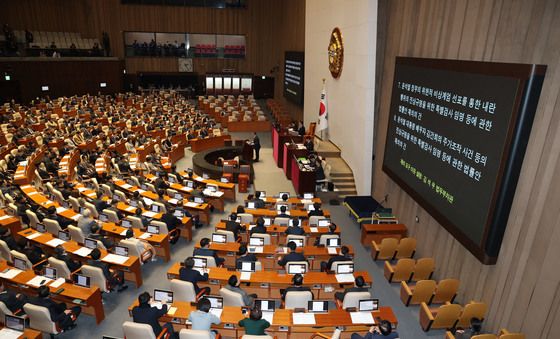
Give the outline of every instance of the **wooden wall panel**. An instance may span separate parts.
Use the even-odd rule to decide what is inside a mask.
[[[560,4],[554,0],[381,0],[379,16],[388,18],[380,21],[379,40],[385,43],[381,50],[383,63],[378,67],[377,95],[380,99],[377,115],[375,146],[376,161],[373,178],[374,197],[381,199],[389,193],[389,203],[401,220],[409,226],[411,235],[419,239],[418,256],[435,256],[437,269],[435,275],[437,279],[456,277],[462,279],[458,301],[483,300],[491,306],[484,326],[491,331],[502,327],[527,333],[527,338],[558,338],[560,334],[557,324],[560,315],[560,272],[557,268],[560,257],[560,210],[557,205],[560,198],[560,181],[556,178],[560,168],[560,28]],[[547,64],[548,69],[532,131],[497,265],[483,266],[440,225],[381,170],[394,69],[395,56],[440,58],[502,62]],[[414,222],[417,215],[420,223]]]
[[[9,24],[16,29],[24,29],[50,31],[66,31],[81,32],[83,37],[100,38],[103,31],[107,31],[110,37],[112,54],[122,59],[124,55],[123,31],[179,32],[230,34],[246,35],[246,58],[239,60],[209,59],[195,58],[193,63],[195,71],[202,74],[208,72],[220,72],[225,68],[234,68],[239,72],[251,73],[275,77],[276,98],[282,101],[282,80],[284,53],[285,49],[304,51],[305,1],[297,0],[248,0],[248,9],[220,9],[193,7],[134,5],[121,5],[121,0],[74,0],[70,1],[58,0],[4,0],[0,8],[0,22]],[[126,68],[128,73],[146,72],[178,72],[177,60],[173,58],[126,58]],[[295,117],[302,117],[302,108],[287,103]],[[278,67],[279,72],[271,73],[274,67]]]

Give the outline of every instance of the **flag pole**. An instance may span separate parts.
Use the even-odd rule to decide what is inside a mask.
[[[321,129],[321,141],[324,141],[324,131],[325,130]],[[323,86],[322,90],[325,89],[326,81],[326,80],[324,77],[322,80]],[[320,124],[320,121],[319,122]]]

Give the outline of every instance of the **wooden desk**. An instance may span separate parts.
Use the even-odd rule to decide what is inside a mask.
[[[25,185],[31,183],[35,175],[36,163],[40,161],[42,158],[47,147],[43,146],[35,151],[27,160],[27,164],[24,166],[18,166],[14,174],[14,183],[20,185]]]
[[[126,262],[122,264],[117,264],[103,259],[109,254],[106,250],[101,250],[101,260],[109,264],[118,270],[123,271],[125,275],[125,279],[135,283],[137,287],[140,287],[143,283],[139,258],[131,255]],[[57,237],[49,233],[42,233],[41,235],[29,240],[45,250],[46,253],[50,254],[54,254],[54,247],[47,243],[50,241],[57,238]],[[62,244],[67,253],[71,254],[76,259],[84,263],[91,258],[87,257],[82,257],[73,253],[83,247],[75,241],[71,240]],[[17,233],[20,237],[28,237],[40,232],[38,232],[32,229],[28,229]]]
[[[362,224],[361,235],[361,244],[367,247],[371,247],[371,242],[376,240],[376,243],[380,243],[385,238],[393,238],[400,239],[407,236],[407,229],[406,225],[402,224]]]
[[[245,291],[250,294],[253,293],[257,294],[259,298],[268,298],[280,300],[281,298],[280,290],[292,285],[292,279],[293,275],[286,274],[282,274],[272,271],[258,271],[251,274],[250,280],[241,282]],[[303,286],[308,286],[314,294],[315,299],[323,299],[334,300],[334,296],[335,292],[344,290],[344,288],[353,286],[354,282],[348,283],[339,283],[336,278],[335,274],[328,274],[324,272],[309,272],[304,275]],[[231,275],[237,275],[240,279],[240,272],[235,271],[231,271],[224,267],[211,267],[209,270],[209,280],[206,282],[198,282],[199,286],[209,286],[213,295],[219,295],[219,290],[223,287],[228,284],[228,280]],[[167,272],[168,279],[174,279],[179,277],[180,263],[174,263]],[[366,284],[371,285],[372,280],[367,271],[355,271],[354,276],[363,276]],[[328,290],[324,290],[327,286]]]
[[[208,149],[215,148],[224,147],[226,140],[231,140],[231,136],[227,135],[222,135],[220,136],[210,137],[202,139],[198,138],[190,140],[189,143],[191,147],[191,152],[197,153]]]
[[[18,339],[42,339],[43,337],[42,332],[34,330],[30,328],[25,328],[22,334],[22,335],[19,336]],[[4,328],[4,326],[0,327],[3,328]]]
[[[153,234],[148,238],[144,240],[148,241],[154,247],[156,251],[156,255],[163,258],[167,263],[170,259],[170,251],[169,234]],[[128,229],[117,225],[113,223],[103,223],[102,228],[107,234],[109,236],[118,240],[120,240],[124,238],[123,232]],[[139,238],[145,233],[141,230],[134,228],[130,228],[133,230],[135,238]]]
[[[291,177],[292,183],[297,194],[302,195],[307,192],[315,192],[316,182],[316,172],[313,170],[306,170],[298,163],[296,158],[292,156],[291,163],[292,161],[291,170]]]
[[[284,172],[287,178],[291,180],[292,176],[292,158],[296,157],[303,157],[308,155],[307,149],[301,149],[296,146],[303,144],[298,144],[294,145],[290,143],[285,143],[283,147],[284,147],[283,156],[283,166]]]
[[[59,302],[64,302],[72,306],[81,306],[83,313],[95,316],[97,325],[105,318],[100,289],[96,285],[89,288],[82,287],[69,283],[64,283],[59,288],[50,287],[51,294],[62,288],[64,289],[59,295],[52,295],[52,299]],[[36,287],[26,283],[36,276],[32,269],[20,273],[12,279],[0,278],[4,286],[12,289],[24,294],[29,295],[36,296]],[[0,271],[3,271],[9,267],[5,261],[0,261]],[[79,299],[80,303],[76,302]]]
[[[9,214],[4,210],[0,208],[0,226],[6,227],[10,229],[11,233],[11,234],[15,234],[21,230],[21,223],[19,217],[13,216]]]
[[[278,211],[275,209],[269,209],[263,208],[253,209],[245,208],[245,213],[252,214],[254,218],[263,217],[269,217],[274,218],[278,216]],[[288,211],[290,216],[291,217],[308,218],[308,213],[306,210],[292,209]],[[330,214],[328,210],[323,210],[324,215],[326,218],[330,218]],[[232,209],[232,213],[236,213],[236,209]]]
[[[281,197],[269,197],[267,196],[264,200],[265,204],[269,205],[271,207],[277,203],[283,203]],[[304,203],[306,200],[295,197],[292,197],[288,198],[287,203],[291,205],[297,205],[303,207]],[[317,203],[322,204],[322,202],[320,198],[314,198],[310,200],[314,203]],[[245,200],[246,203],[249,200]]]
[[[283,166],[284,144],[292,141],[296,143],[302,143],[302,137],[298,135],[293,136],[285,132],[280,132],[275,129],[272,129],[273,156],[277,165],[277,167],[282,168]]]
[[[80,156],[80,152],[78,150],[74,150],[63,157],[59,163],[59,168],[58,173],[59,177],[64,177],[68,181],[72,180],[75,173],[74,168],[75,168]]]

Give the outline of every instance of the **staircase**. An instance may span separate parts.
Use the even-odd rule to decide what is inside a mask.
[[[327,164],[331,166],[330,179],[333,183],[335,192],[342,199],[350,195],[357,195],[353,174],[351,169],[341,157],[340,149],[335,145],[329,141],[323,141],[319,138],[315,136],[315,149],[321,157],[326,159]]]

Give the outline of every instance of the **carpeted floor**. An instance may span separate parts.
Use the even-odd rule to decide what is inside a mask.
[[[129,289],[122,293],[112,293],[104,297],[105,320],[96,326],[94,317],[83,315],[79,318],[77,328],[67,333],[60,334],[59,338],[69,339],[78,338],[100,338],[104,335],[123,338],[122,323],[131,319],[128,313],[128,308],[141,292],[146,291],[153,293],[154,288],[169,289],[169,282],[166,278],[166,272],[172,263],[183,260],[192,254],[194,243],[203,237],[211,235],[212,225],[229,214],[229,211],[244,200],[247,194],[237,194],[237,202],[226,202],[225,213],[211,213],[211,225],[194,231],[192,242],[187,242],[182,239],[172,247],[172,254],[171,261],[166,263],[160,259],[156,262],[148,263],[142,267],[143,285],[138,289],[129,283]],[[399,298],[399,284],[390,285],[383,277],[383,262],[374,262],[371,258],[369,252],[360,245],[360,233],[359,226],[350,218],[346,209],[342,206],[332,206],[325,202],[325,208],[330,210],[333,221],[343,228],[342,237],[344,244],[350,244],[354,246],[356,255],[355,262],[358,270],[367,270],[373,278],[372,292],[375,297],[380,299],[380,305],[388,305],[392,307],[399,321],[398,331],[401,339],[442,338],[444,331],[433,331],[427,334],[422,331],[418,322],[418,307],[405,308]],[[282,169],[276,167],[272,157],[270,133],[259,133],[262,146],[260,155],[261,161],[254,165],[256,177],[254,186],[259,190],[265,190],[269,195],[284,191],[294,192],[291,182],[286,179]],[[192,153],[186,149],[186,156],[177,163],[177,170],[186,169],[192,165]],[[231,133],[234,139],[252,139],[252,133]]]

